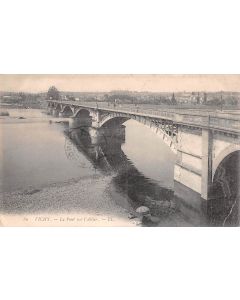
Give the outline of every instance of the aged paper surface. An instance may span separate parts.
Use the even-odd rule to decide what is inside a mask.
[[[239,193],[240,75],[0,75],[0,162],[0,226],[239,226]]]

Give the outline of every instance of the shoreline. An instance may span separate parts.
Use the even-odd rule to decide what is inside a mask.
[[[10,192],[4,192],[0,194],[3,199],[4,206],[0,215],[0,226],[81,226],[101,226],[105,227],[110,226],[136,226],[139,221],[137,218],[132,220],[128,218],[129,212],[114,201],[117,198],[126,201],[123,196],[119,194],[111,183],[112,176],[104,177],[99,176],[95,181],[95,192],[93,193],[90,187],[93,178],[86,178],[78,181],[74,180],[70,180],[70,182],[52,184],[41,189],[25,190]]]

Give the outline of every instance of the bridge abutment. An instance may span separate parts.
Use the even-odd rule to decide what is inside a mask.
[[[68,115],[64,112],[59,112],[59,117],[68,117]]]

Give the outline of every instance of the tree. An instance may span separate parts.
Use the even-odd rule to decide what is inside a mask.
[[[50,87],[47,93],[47,99],[58,100],[60,99],[60,93],[55,86],[51,86],[53,87]]]

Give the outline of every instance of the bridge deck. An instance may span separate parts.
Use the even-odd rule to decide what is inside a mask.
[[[162,110],[161,107],[157,106],[140,105],[138,106],[133,105],[121,104],[116,105],[116,107],[111,107],[104,103],[90,103],[74,101],[65,101],[47,100],[50,102],[58,103],[64,105],[68,105],[87,108],[92,109],[97,109],[103,111],[122,113],[145,117],[170,120],[178,124],[185,124],[211,128],[213,129],[236,133],[240,133],[240,110],[220,111],[191,109],[187,109],[183,111],[183,109],[166,109]]]

